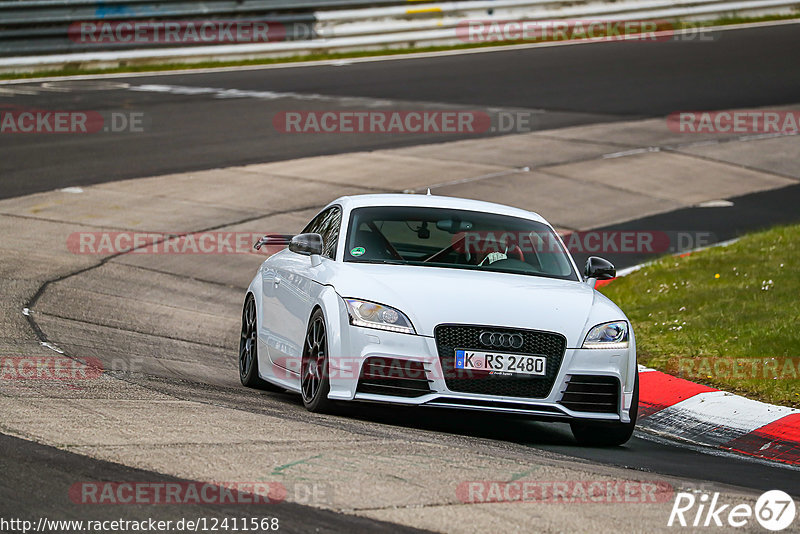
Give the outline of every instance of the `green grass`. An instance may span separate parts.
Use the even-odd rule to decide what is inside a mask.
[[[683,257],[666,257],[600,289],[625,311],[634,326],[640,363],[672,374],[770,403],[800,407],[800,260],[800,224],[751,234],[728,246],[712,248]]]
[[[265,58],[235,61],[201,62],[189,64],[179,63],[122,65],[114,68],[102,69],[82,68],[78,66],[71,66],[63,69],[25,73],[8,73],[0,74],[0,80],[79,75],[149,72],[244,66],[251,66],[344,59],[401,55],[405,54],[504,46],[518,44],[529,44],[529,41],[499,41],[495,42],[471,43],[443,46],[396,48],[368,51],[359,51],[335,53],[317,53],[275,58]],[[713,26],[720,26],[769,21],[788,20],[800,18],[800,13],[783,15],[772,15],[757,17],[728,17],[699,22],[677,21],[674,25],[675,29],[699,28]]]

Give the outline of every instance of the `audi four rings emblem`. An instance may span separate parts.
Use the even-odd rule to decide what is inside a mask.
[[[501,348],[511,348],[518,349],[522,347],[524,340],[522,334],[512,333],[506,333],[485,331],[480,334],[479,339],[483,346]]]

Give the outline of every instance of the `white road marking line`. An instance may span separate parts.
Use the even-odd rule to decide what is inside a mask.
[[[129,86],[129,90],[139,92],[150,92],[180,95],[211,95],[215,98],[223,99],[236,98],[251,98],[265,100],[292,99],[314,101],[333,101],[340,102],[346,105],[374,107],[386,107],[398,104],[397,101],[364,97],[332,96],[313,93],[280,92],[274,91],[257,91],[219,88],[153,84]],[[426,105],[437,105],[455,107],[451,104],[440,104],[426,103]]]
[[[60,354],[64,354],[64,351],[60,349],[56,346],[51,343],[47,342],[39,342],[42,346],[52,350]]]
[[[6,88],[0,87],[0,96],[7,96],[12,97],[18,95],[23,95],[30,96],[37,95],[40,93],[37,89],[26,87]]]
[[[750,141],[784,137],[795,136],[800,134],[800,132],[796,131],[790,131],[786,132],[780,132],[772,133],[756,134],[738,137],[738,141],[744,141],[742,142]]]
[[[714,200],[710,200],[698,203],[694,207],[703,208],[709,208],[730,207],[734,207],[734,202],[727,200],[718,199]]]
[[[617,152],[603,155],[601,159],[613,159],[617,158],[630,156],[639,154],[653,152],[660,152],[662,147],[652,146],[650,147],[646,147],[633,149],[625,151]]]
[[[57,81],[42,83],[41,87],[45,90],[64,92],[76,90],[87,91],[101,91],[127,89],[130,84],[122,82],[106,82],[101,80],[95,81],[91,80],[86,83],[80,83],[80,81],[67,79]]]

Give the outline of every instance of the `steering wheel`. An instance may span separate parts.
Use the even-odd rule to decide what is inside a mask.
[[[519,246],[515,244],[511,249],[509,249],[507,254],[508,256],[515,255],[519,261],[525,262],[525,258],[523,252]]]

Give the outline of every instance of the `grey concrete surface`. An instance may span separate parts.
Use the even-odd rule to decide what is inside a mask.
[[[384,151],[402,155],[436,159],[507,167],[544,166],[584,159],[593,159],[604,154],[617,151],[617,147],[602,140],[589,140],[585,141],[565,140],[554,137],[547,133],[533,133],[531,134],[509,135],[496,138],[468,140],[450,144],[447,151],[442,151],[440,145],[425,145]]]
[[[732,165],[700,159],[686,155],[661,152],[652,152],[607,159],[600,165],[592,161],[554,166],[547,169],[552,174],[594,184],[599,188],[622,190],[674,203],[693,204],[714,198],[729,198],[754,192],[789,186],[797,181],[762,172],[748,170]]]
[[[375,192],[395,191],[431,185],[431,177],[435,178],[435,183],[493,175],[508,170],[508,165],[491,165],[408,155],[401,151],[389,151],[362,152],[332,156],[324,156],[264,164],[253,166],[254,170],[305,179],[313,179],[329,183],[365,186]]]
[[[645,191],[634,191],[614,186],[609,187],[578,177],[552,174],[550,168],[541,168],[536,171],[509,174],[463,184],[445,185],[431,189],[439,194],[479,199],[490,198],[498,202],[526,209],[534,209],[557,228],[578,230],[607,225],[631,218],[630,214],[635,213],[640,217],[677,208],[686,205],[679,201],[660,198]],[[586,163],[589,169],[595,168],[597,161],[593,160]]]
[[[770,139],[763,139],[756,143],[737,143],[733,140],[723,140],[719,143],[687,147],[679,149],[679,151],[709,159],[742,166],[746,168],[767,170],[779,176],[784,176],[800,180],[800,158],[798,154],[800,143],[800,137],[795,135]],[[733,141],[736,145],[735,151],[726,144]]]
[[[536,134],[478,148],[473,140],[447,143],[435,150],[409,149],[311,158],[92,186],[79,193],[51,192],[0,202],[0,227],[5,237],[0,244],[0,271],[3,275],[2,327],[4,351],[30,355],[55,355],[52,349],[42,346],[21,311],[31,300],[35,323],[49,342],[70,355],[99,358],[108,371],[99,379],[52,384],[48,381],[0,380],[0,431],[107,461],[187,479],[316,481],[331,489],[315,506],[446,532],[536,530],[548,532],[597,530],[664,531],[671,501],[637,505],[463,504],[455,494],[458,483],[471,480],[505,481],[658,480],[678,488],[698,486],[699,482],[593,464],[528,447],[518,441],[480,437],[494,425],[516,425],[512,420],[466,415],[448,416],[461,430],[452,434],[435,423],[430,430],[410,422],[437,419],[435,415],[364,415],[360,410],[346,417],[308,415],[294,396],[255,392],[237,386],[236,347],[242,293],[262,258],[254,254],[210,255],[72,254],[65,244],[73,232],[112,230],[296,232],[320,205],[340,194],[433,187],[435,192],[504,202],[541,212],[565,228],[588,228],[749,191],[773,189],[798,180],[776,175],[775,161],[748,147],[753,157],[745,162],[741,146],[759,146],[764,140],[720,144],[713,162],[682,155],[656,153],[603,159],[616,134],[592,131],[604,140],[603,145],[569,140],[574,132],[556,133],[538,149]],[[753,491],[713,483],[730,502],[753,498]],[[663,122],[629,123],[631,129],[654,129],[649,138],[659,138]],[[797,145],[775,143],[783,154],[798,155]],[[551,440],[544,425],[521,429]],[[533,147],[527,160],[523,151],[526,142]]]

